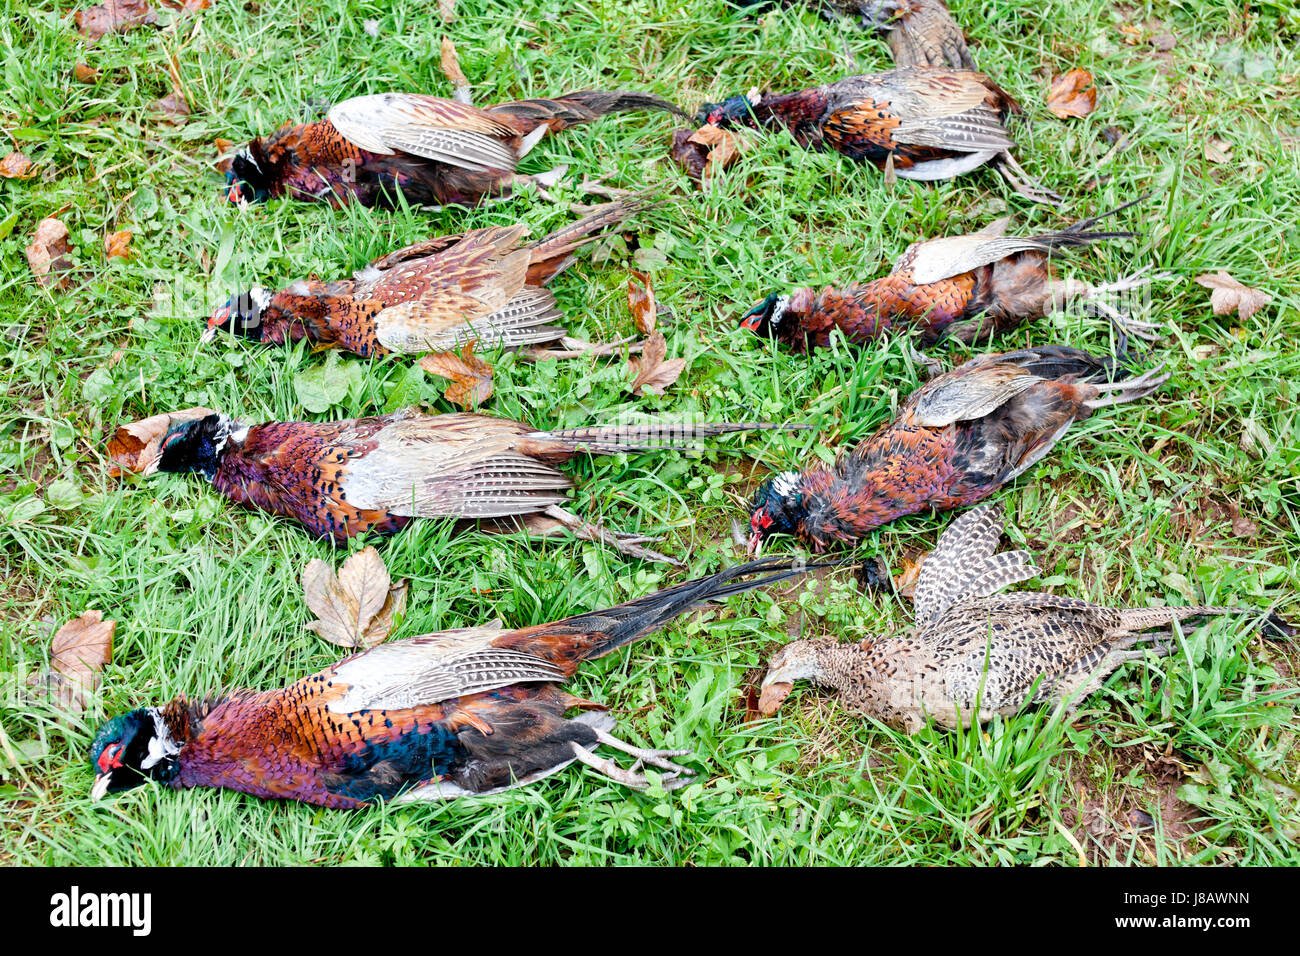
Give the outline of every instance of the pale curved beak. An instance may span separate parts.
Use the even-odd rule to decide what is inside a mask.
[[[93,785],[90,794],[92,801],[99,801],[106,795],[111,779],[111,775],[107,774],[97,774]]]
[[[760,556],[763,542],[763,538],[760,533],[756,532],[750,536],[747,551],[749,556],[756,558]]]
[[[199,344],[205,344],[211,342],[216,338],[218,331],[218,326],[210,325],[206,327],[199,340]]]

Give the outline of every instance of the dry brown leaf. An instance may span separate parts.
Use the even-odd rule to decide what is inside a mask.
[[[686,360],[681,358],[665,361],[666,353],[666,341],[662,333],[655,331],[646,339],[640,356],[629,361],[630,368],[635,374],[631,389],[632,394],[640,396],[643,392],[660,395],[679,378],[686,364]]]
[[[898,594],[904,597],[910,598],[914,596],[921,569],[927,555],[921,554],[913,558],[904,558],[902,564],[902,570],[893,580],[894,587]]]
[[[440,64],[442,70],[454,87],[453,100],[469,105],[471,102],[469,82],[460,68],[456,48],[449,36],[443,36],[441,43],[441,53]]]
[[[54,635],[50,650],[50,670],[28,680],[29,685],[44,685],[45,693],[66,708],[78,712],[86,708],[88,696],[100,687],[102,668],[111,661],[115,622],[103,620],[102,611],[89,610],[65,624]]]
[[[1195,277],[1194,281],[1201,286],[1211,289],[1211,305],[1215,315],[1227,314],[1235,309],[1241,321],[1246,321],[1272,301],[1272,297],[1269,293],[1243,285],[1224,270],[1213,274],[1205,274]]]
[[[1054,115],[1063,119],[1085,117],[1095,110],[1097,102],[1097,92],[1092,75],[1084,70],[1076,68],[1053,79],[1047,100],[1047,106]]]
[[[108,455],[115,464],[110,470],[110,476],[117,477],[125,471],[138,474],[151,474],[159,459],[162,440],[173,425],[215,414],[212,410],[200,406],[172,413],[161,414],[120,426],[108,443]]]
[[[230,170],[233,158],[232,150],[235,144],[231,141],[220,138],[214,139],[214,145],[218,154],[218,159],[215,167],[224,174]]]
[[[60,220],[52,217],[40,221],[30,244],[26,248],[26,255],[31,269],[42,286],[65,288],[69,285],[68,277],[62,274],[71,268],[71,261],[67,257],[71,250],[68,241],[68,229]]]
[[[35,176],[34,164],[28,157],[21,153],[15,151],[0,159],[0,177],[7,178],[28,179]]]
[[[345,560],[336,576],[332,568],[320,559],[310,560],[303,574],[304,600],[318,618],[305,626],[331,643],[348,648],[368,648],[379,644],[391,634],[396,619],[404,613],[408,586],[404,579],[395,586],[375,547],[368,547]]]
[[[76,81],[85,84],[90,84],[95,82],[100,76],[100,71],[84,63],[77,62],[74,66],[73,74]]]
[[[438,0],[438,7],[439,13],[443,22],[453,22],[456,18],[456,14],[455,10],[457,0]]]
[[[128,230],[122,230],[106,235],[104,242],[104,251],[106,258],[119,258],[130,259],[132,255],[131,242],[133,234]]]
[[[156,101],[152,105],[152,110],[161,114],[165,122],[178,125],[186,120],[190,113],[190,109],[182,91],[179,87],[174,87],[172,92]]]
[[[1227,164],[1231,162],[1231,144],[1219,139],[1210,139],[1204,146],[1203,150],[1205,158],[1209,161],[1216,164]]]
[[[113,32],[124,32],[142,23],[154,23],[158,18],[146,0],[106,0],[103,4],[97,5],[76,12],[75,21],[79,31],[93,41]]]
[[[474,356],[475,342],[469,342],[459,354],[452,351],[432,352],[420,360],[420,367],[430,373],[451,380],[452,384],[443,392],[446,399],[468,410],[483,404],[493,393],[493,371],[491,366]]]
[[[686,142],[708,147],[707,158],[700,175],[702,189],[708,192],[714,179],[724,170],[733,163],[740,153],[742,140],[732,131],[722,129],[714,125],[706,124],[691,135]]]
[[[635,326],[641,334],[648,335],[655,330],[657,318],[657,307],[651,278],[648,274],[632,271],[629,276],[627,290],[629,307],[634,319]]]

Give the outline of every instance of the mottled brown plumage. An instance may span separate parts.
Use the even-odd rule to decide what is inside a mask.
[[[411,204],[474,205],[482,199],[509,193],[517,180],[516,165],[547,131],[556,132],[618,111],[663,110],[686,116],[678,107],[660,97],[638,92],[579,91],[553,99],[534,99],[501,104],[484,109],[427,95],[392,92],[356,97],[334,105],[326,120],[283,127],[268,138],[255,138],[232,159],[228,197],[233,201],[259,201],[282,195],[302,199],[322,199],[336,204],[392,205],[400,191]]]
[[[848,341],[864,345],[893,332],[914,332],[924,347],[949,337],[969,345],[982,342],[1077,299],[1092,299],[1085,307],[1104,314],[1125,333],[1152,339],[1156,326],[1125,315],[1097,298],[1104,293],[1127,290],[1150,280],[1138,274],[1108,285],[1096,286],[1077,280],[1059,280],[1052,275],[1050,259],[1054,254],[1108,239],[1132,237],[1136,232],[1095,232],[1096,223],[1133,205],[1140,199],[1058,230],[1025,237],[1006,237],[1007,220],[1000,220],[974,234],[941,238],[910,244],[887,276],[847,288],[798,288],[785,293],[773,293],[743,316],[741,327],[774,337],[794,350],[829,346],[833,332],[839,330]]]
[[[918,180],[947,180],[991,163],[1018,192],[1036,201],[1055,203],[1059,198],[1031,181],[1008,151],[1015,146],[1005,125],[1009,116],[1022,110],[1009,94],[981,72],[928,67],[911,67],[880,74],[851,76],[822,86],[784,95],[768,93],[735,96],[719,104],[705,104],[695,119],[719,126],[785,127],[803,147],[836,151],[852,159],[891,166],[899,177]]]
[[[129,789],[151,779],[173,788],[220,787],[268,798],[297,800],[325,807],[352,809],[382,800],[416,801],[487,795],[539,780],[578,760],[623,785],[643,790],[649,782],[639,769],[646,764],[664,771],[660,784],[670,790],[690,782],[690,770],[672,761],[689,751],[642,749],[611,736],[615,722],[601,705],[570,695],[559,685],[573,676],[582,662],[601,657],[656,630],[704,601],[718,600],[804,573],[809,568],[771,560],[734,567],[609,608],[533,626],[503,631],[499,624],[450,630],[378,645],[278,690],[229,692],[199,702],[179,698],[161,707],[142,708],[109,720],[97,733],[89,754],[96,778],[92,796]],[[601,744],[637,757],[629,770],[591,752]],[[600,711],[565,717],[574,708]]]
[[[1199,616],[1247,612],[1243,609],[1198,606],[1182,607],[1114,608],[1041,592],[1021,592],[996,596],[1005,586],[1036,576],[1031,555],[1022,551],[994,554],[1002,529],[999,505],[976,507],[954,521],[922,564],[915,597],[916,626],[912,635],[869,639],[847,645],[832,638],[791,642],[774,655],[764,679],[760,707],[765,714],[775,713],[796,680],[807,679],[835,691],[845,707],[912,734],[932,719],[946,729],[987,722],[996,714],[1012,715],[1028,704],[1064,701],[1071,712],[1123,662],[1143,658],[1148,651],[1134,649],[1139,642],[1150,641],[1150,653],[1166,655],[1172,646],[1146,630]]]
[[[944,0],[837,0],[844,6],[853,8],[861,14],[863,25],[873,29],[884,36],[890,48],[897,67],[924,66],[975,70],[976,66],[961,28],[955,21]]]
[[[929,509],[946,510],[977,503],[1033,466],[1053,448],[1073,422],[1088,417],[1094,409],[1147,397],[1169,378],[1157,369],[1138,377],[1108,382],[1118,372],[1114,360],[1066,347],[1047,346],[979,356],[925,384],[909,396],[896,417],[828,467],[819,464],[800,472],[783,472],[763,484],[752,505],[750,548],[754,552],[773,533],[794,534],[818,553],[837,542],[851,544],[873,529],[899,517]]]
[[[848,18],[862,27],[882,35],[889,45],[897,67],[918,66],[932,66],[974,70],[975,66],[962,31],[953,18],[944,0],[779,0],[785,6],[812,6],[828,20]],[[737,0],[742,6],[765,7],[769,5],[768,0]]]
[[[257,287],[233,297],[209,318],[204,342],[227,330],[267,345],[307,339],[315,347],[339,348],[366,357],[391,353],[415,353],[456,348],[475,340],[488,347],[515,347],[556,341],[566,334],[564,329],[547,323],[562,318],[552,294],[543,287],[574,261],[574,251],[624,219],[641,205],[639,201],[610,203],[537,242],[523,244],[527,226],[495,227],[422,241],[377,259],[349,280],[301,280],[273,294]]]

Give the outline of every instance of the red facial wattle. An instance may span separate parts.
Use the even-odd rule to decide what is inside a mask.
[[[215,310],[206,323],[209,328],[217,328],[223,325],[228,319],[231,313],[231,307],[227,304]]]
[[[108,774],[114,769],[121,768],[123,764],[120,757],[123,747],[120,743],[107,745],[97,758],[97,766],[100,774]]]
[[[241,184],[238,180],[230,184],[227,195],[227,200],[232,203],[237,204],[241,202],[243,198]]]
[[[740,327],[749,331],[757,333],[762,319],[761,313],[752,312],[743,317]]]
[[[772,525],[773,521],[766,508],[761,508],[751,516],[751,535],[748,546],[748,553],[752,555],[757,554],[764,538],[767,529]]]

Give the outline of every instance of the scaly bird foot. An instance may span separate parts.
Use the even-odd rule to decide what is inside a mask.
[[[596,731],[598,740],[602,744],[637,756],[636,762],[628,769],[621,768],[611,760],[597,756],[577,743],[570,742],[570,746],[578,760],[615,782],[634,790],[646,790],[651,783],[640,770],[646,764],[670,771],[659,781],[663,790],[674,790],[686,786],[694,780],[693,772],[672,762],[669,758],[689,755],[690,751],[672,750],[650,750],[633,747],[602,731]]]
[[[556,505],[551,505],[542,513],[557,521],[576,537],[605,544],[629,556],[669,564],[676,567],[682,567],[681,562],[655,551],[641,546],[645,542],[661,540],[657,537],[618,532],[611,532],[597,525],[592,524]]]

